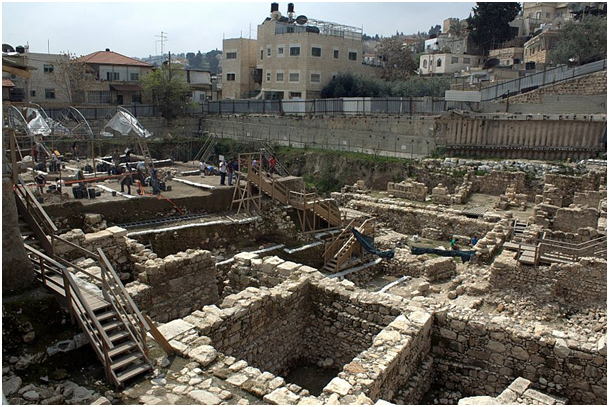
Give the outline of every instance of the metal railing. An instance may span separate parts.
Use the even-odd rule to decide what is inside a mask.
[[[535,265],[544,259],[550,261],[553,259],[574,262],[578,261],[584,257],[601,257],[606,256],[607,250],[607,237],[603,236],[584,242],[575,244],[571,243],[546,239],[545,232],[540,240],[538,241],[535,252]]]
[[[493,100],[507,95],[511,95],[544,86],[553,84],[607,69],[607,59],[594,62],[573,68],[562,66],[546,70],[517,79],[501,83],[481,90],[481,99],[483,102]]]

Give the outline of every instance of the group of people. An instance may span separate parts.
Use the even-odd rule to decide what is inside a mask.
[[[235,175],[239,169],[239,161],[235,157],[227,161],[223,159],[220,162],[218,168],[218,172],[220,176],[220,185],[225,186],[232,186]],[[215,173],[215,168],[204,161],[200,161],[200,173],[202,177],[204,177]],[[272,155],[268,162],[268,169],[267,176],[277,173],[276,168],[276,158]],[[260,169],[261,164],[257,159],[253,159],[251,165],[252,169],[256,170]]]
[[[451,250],[459,250],[460,248],[458,244],[457,244],[459,241],[459,239],[453,236],[453,237],[450,244]],[[478,242],[478,240],[477,235],[474,235],[470,240],[469,245],[470,247],[474,247]]]

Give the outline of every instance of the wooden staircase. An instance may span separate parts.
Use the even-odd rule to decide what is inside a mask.
[[[262,150],[263,156],[268,162],[272,156],[276,156],[271,145],[265,140],[259,140],[260,144],[262,145]],[[281,162],[276,159],[276,165],[275,167],[278,175],[284,177],[291,175],[285,166]]]
[[[359,224],[355,219],[351,221],[348,226],[343,229],[341,233],[327,242],[323,256],[324,258],[324,265],[322,269],[330,273],[335,273],[340,271],[363,263],[367,255],[351,231],[352,228],[356,228],[361,234],[373,236],[375,232],[374,218],[369,218]]]
[[[261,163],[262,153],[239,154],[239,167],[236,186],[231,207],[237,206],[237,214],[243,210],[249,213],[253,211],[260,211],[260,205],[262,193],[284,205],[290,206],[296,209],[299,217],[302,232],[313,232],[341,227],[342,223],[340,210],[333,200],[321,199],[317,194],[292,191],[274,177],[268,175],[259,168],[253,168],[251,164],[254,158]]]
[[[78,323],[87,336],[97,356],[104,366],[108,380],[116,386],[121,388],[127,380],[152,370],[152,362],[148,356],[148,348],[146,342],[146,334],[150,327],[125,289],[118,276],[102,250],[98,248],[96,254],[57,236],[57,229],[28,187],[21,180],[15,187],[15,196],[19,218],[18,222],[26,251],[36,273],[38,279],[45,287],[58,296],[61,302],[66,305],[71,315],[72,321]],[[59,244],[66,245],[79,252],[81,256],[93,260],[101,271],[100,275],[94,274],[54,254],[54,247]],[[76,277],[76,273],[86,276],[90,283]]]
[[[504,244],[504,249],[516,252],[518,261],[522,264],[538,266],[540,264],[565,263],[577,262],[584,257],[606,257],[607,251],[607,240],[606,236],[601,236],[586,242],[576,244],[548,239],[545,232],[540,236],[538,233],[532,243],[530,239],[522,239],[528,224],[520,221],[517,218],[514,223],[513,232],[511,241]]]

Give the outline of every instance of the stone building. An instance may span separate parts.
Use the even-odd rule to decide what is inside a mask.
[[[224,98],[245,98],[254,96],[266,99],[308,99],[319,98],[322,89],[339,73],[346,72],[375,76],[378,68],[363,64],[362,29],[334,23],[311,19],[304,16],[295,17],[293,3],[288,4],[288,17],[282,16],[278,9],[278,4],[274,2],[271,6],[271,14],[258,27],[257,40],[233,39],[224,40],[223,44]]]
[[[78,61],[83,62],[91,69],[95,81],[85,93],[83,103],[98,104],[120,105],[125,104],[142,103],[142,89],[139,82],[143,76],[152,71],[153,66],[151,65],[106,49],[105,51],[98,51],[79,58]]]

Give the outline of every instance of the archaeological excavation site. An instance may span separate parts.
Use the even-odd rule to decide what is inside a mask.
[[[312,117],[217,115],[187,118],[174,127],[159,119],[140,119],[121,107],[92,123],[70,110],[53,119],[35,106],[9,107],[3,133],[3,395],[9,404],[196,404],[216,405],[529,404],[607,404],[607,194],[606,115],[550,116],[448,112],[436,116]],[[40,136],[27,121],[33,111],[53,125],[54,132]],[[390,147],[363,148],[372,133]],[[357,152],[340,148],[345,137],[363,147]],[[193,131],[185,136],[169,136],[185,126]]]

